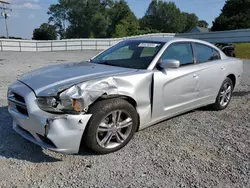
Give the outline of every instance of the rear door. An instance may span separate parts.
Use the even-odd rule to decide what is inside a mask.
[[[199,85],[199,92],[197,96],[197,103],[211,103],[215,100],[222,83],[225,77],[225,72],[226,68],[223,64],[225,63],[221,60],[220,54],[216,49],[201,43],[194,43],[194,48],[197,66],[198,68],[199,66],[199,73],[198,71],[200,84]]]

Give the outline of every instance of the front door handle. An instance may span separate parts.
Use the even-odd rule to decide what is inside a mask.
[[[227,69],[225,67],[221,67],[221,71],[222,69],[223,71]]]
[[[199,74],[195,74],[194,73],[193,78],[195,78],[195,79],[199,77]]]

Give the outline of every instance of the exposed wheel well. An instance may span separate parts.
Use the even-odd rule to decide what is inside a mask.
[[[234,74],[231,74],[226,77],[230,78],[233,83],[233,87],[235,87],[236,82],[236,78]]]
[[[116,98],[120,98],[125,100],[129,103],[135,108],[137,107],[137,104],[135,100],[131,97],[123,95],[103,95],[96,101],[102,100]]]

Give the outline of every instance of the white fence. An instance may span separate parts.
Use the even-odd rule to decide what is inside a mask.
[[[59,51],[82,50],[103,50],[125,39],[134,38],[135,37],[126,37],[124,38],[98,39],[76,39],[60,40],[46,41],[24,40],[0,39],[0,51],[16,51],[20,52],[27,51],[35,52],[46,51]],[[244,30],[236,30],[219,32],[199,33],[185,33],[181,34],[161,33],[144,35],[142,36],[157,37],[174,37],[191,38],[204,40],[213,43],[233,43],[250,42],[250,29],[246,29]],[[141,36],[134,36],[139,37]]]

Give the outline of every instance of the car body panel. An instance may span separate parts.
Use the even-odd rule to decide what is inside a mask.
[[[132,69],[119,67],[102,65],[100,64],[95,64],[87,62],[81,62],[79,63],[72,63],[55,65],[46,67],[27,73],[19,78],[19,80],[27,85],[34,90],[37,96],[48,96],[48,94],[51,96],[56,95],[59,91],[69,87],[74,84],[98,78],[107,77],[127,73],[131,72],[135,72],[138,70]]]
[[[43,147],[55,151],[66,153],[78,153],[82,136],[88,121],[91,116],[90,114],[70,115],[57,115],[45,112],[41,110],[38,106],[36,102],[36,97],[33,91],[21,82],[17,81],[9,87],[9,91],[10,90],[14,91],[21,96],[24,96],[26,107],[29,113],[28,116],[22,114],[18,111],[14,105],[9,104],[8,110],[10,114],[14,119],[13,124],[14,130],[30,141]],[[50,130],[46,136],[54,144],[48,144],[41,139],[41,136],[45,136],[46,132],[45,129],[48,125]],[[78,122],[81,121],[81,123]]]
[[[191,66],[186,67],[182,67],[178,69],[170,69],[167,71],[160,71],[156,70],[154,74],[154,83],[153,106],[153,119],[157,119],[166,116],[166,114],[172,114],[180,110],[180,108],[187,108],[190,106],[194,105],[198,91],[197,91],[199,84],[199,79],[193,77],[198,73],[198,69]]]
[[[93,114],[87,114],[88,108],[100,98],[111,98],[118,97],[131,99],[134,101],[133,105],[137,111],[140,123],[139,130],[143,129],[156,123],[177,115],[202,106],[214,103],[222,83],[225,78],[230,75],[234,75],[236,80],[236,87],[239,83],[243,69],[242,61],[237,59],[228,57],[216,47],[209,43],[202,41],[190,39],[168,38],[147,38],[147,40],[165,42],[165,44],[151,62],[147,69],[141,70],[89,63],[89,62],[58,65],[40,69],[29,73],[23,76],[9,87],[9,91],[16,93],[24,98],[25,105],[28,115],[26,116],[20,113],[15,107],[16,103],[12,105],[9,97],[9,111],[13,118],[13,126],[16,131],[27,139],[43,147],[56,151],[67,153],[77,153],[79,150],[81,139],[90,118]],[[160,69],[156,66],[168,46],[176,42],[182,42],[199,43],[207,45],[219,51],[222,60],[213,61],[200,64],[194,64],[177,68]],[[68,99],[77,99],[84,108],[80,114],[55,114],[46,112],[40,109],[37,103],[36,98],[41,97],[58,96],[61,100]],[[40,136],[46,137],[52,144],[47,144]],[[136,38],[135,40],[145,40],[145,38]]]

